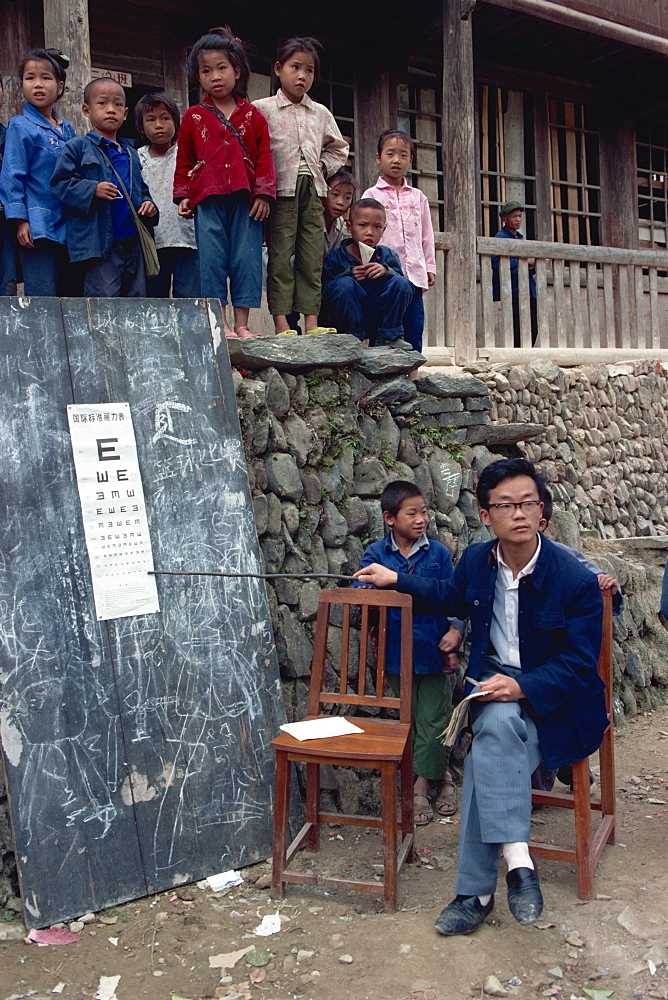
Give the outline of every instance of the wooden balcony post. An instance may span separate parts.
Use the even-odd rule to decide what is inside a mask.
[[[91,78],[91,59],[88,8],[88,0],[50,0],[44,6],[44,28],[45,46],[61,49],[71,60],[67,75],[67,81],[65,91],[58,104],[56,110],[72,123],[78,134],[85,134],[89,129],[89,124],[81,110],[84,88]]]
[[[453,234],[453,246],[446,258],[446,344],[453,347],[456,363],[476,358],[476,195],[475,112],[471,13],[474,5],[468,0],[443,0],[443,108],[442,133],[445,186],[445,229]]]

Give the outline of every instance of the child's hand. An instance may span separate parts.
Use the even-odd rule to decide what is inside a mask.
[[[396,585],[398,578],[397,572],[391,570],[380,564],[373,563],[366,567],[361,569],[354,574],[354,578],[360,580],[360,582],[378,588],[392,587]]]
[[[270,204],[268,198],[265,196],[255,196],[252,201],[252,205],[249,214],[250,217],[258,221],[262,221],[267,218],[270,212]]]
[[[451,625],[447,633],[443,636],[439,642],[439,649],[443,652],[448,654],[457,650],[461,644],[462,638],[462,633],[457,629]]]
[[[16,227],[16,232],[17,240],[20,246],[26,248],[34,248],[34,244],[32,240],[31,230],[28,221],[24,220],[17,220]]]
[[[95,196],[104,200],[115,200],[120,194],[118,187],[111,182],[103,181],[105,182],[100,182],[96,185]]]
[[[459,660],[457,652],[446,653],[444,657],[442,669],[442,673],[448,675],[456,674],[459,669]]]
[[[187,219],[193,218],[193,212],[190,206],[190,198],[183,198],[179,204],[177,210],[180,217]]]
[[[436,276],[434,273],[428,272],[427,273],[427,279],[428,287],[433,287],[435,284],[436,280]]]
[[[609,574],[602,573],[597,575],[599,586],[601,591],[612,590],[613,595],[617,593],[620,589],[618,581]]]
[[[157,214],[157,209],[153,202],[149,200],[142,202],[142,203],[136,213],[141,216],[151,217]]]
[[[378,279],[385,276],[388,272],[388,268],[380,263],[376,262],[374,263],[370,263],[366,265],[366,278],[371,279]]]
[[[364,280],[367,276],[367,265],[358,264],[360,265],[353,266],[351,270],[352,276],[358,281]]]

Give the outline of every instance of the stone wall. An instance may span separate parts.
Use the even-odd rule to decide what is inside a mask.
[[[668,534],[668,491],[665,484],[668,465],[668,372],[662,363],[646,362],[561,369],[547,361],[530,365],[477,365],[471,370],[489,386],[492,400],[491,419],[498,424],[522,422],[542,425],[543,433],[521,450],[538,465],[550,484],[557,504],[573,513],[582,529],[593,529],[602,539]]]
[[[468,543],[490,537],[479,519],[474,492],[478,474],[493,458],[522,454],[534,460],[549,481],[556,507],[547,535],[586,551],[590,558],[621,581],[626,599],[623,615],[614,621],[615,719],[661,704],[668,688],[668,638],[656,614],[663,554],[660,537],[650,565],[645,565],[647,552],[624,550],[624,540],[636,535],[668,536],[667,501],[663,491],[668,437],[663,403],[666,375],[649,364],[629,372],[629,366],[601,366],[568,370],[546,363],[520,367],[483,365],[410,382],[395,369],[388,371],[382,358],[358,359],[339,369],[332,368],[335,352],[318,360],[309,344],[309,369],[300,373],[295,344],[288,373],[280,360],[267,368],[268,350],[257,342],[234,360],[254,370],[235,378],[260,542],[267,571],[353,573],[366,545],[384,534],[378,497],[390,479],[406,478],[418,483],[434,513],[428,533],[448,546],[455,560]],[[303,712],[308,685],[314,621],[321,582],[286,578],[268,586],[288,713],[292,719]]]

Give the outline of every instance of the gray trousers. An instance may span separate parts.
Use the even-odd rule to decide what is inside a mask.
[[[464,768],[458,873],[454,892],[463,895],[486,895],[494,892],[497,880],[500,848],[503,843],[529,841],[531,809],[531,775],[542,758],[538,735],[534,722],[518,702],[490,702],[483,704],[474,702],[471,711],[474,739]],[[487,660],[480,681],[496,673],[504,673],[521,682],[521,671]]]

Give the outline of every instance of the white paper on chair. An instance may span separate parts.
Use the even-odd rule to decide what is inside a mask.
[[[365,265],[369,263],[375,252],[376,248],[361,242],[358,242],[358,245],[362,264]]]
[[[332,716],[282,725],[280,729],[300,741],[362,733],[365,731],[351,723],[343,717],[337,716]]]

